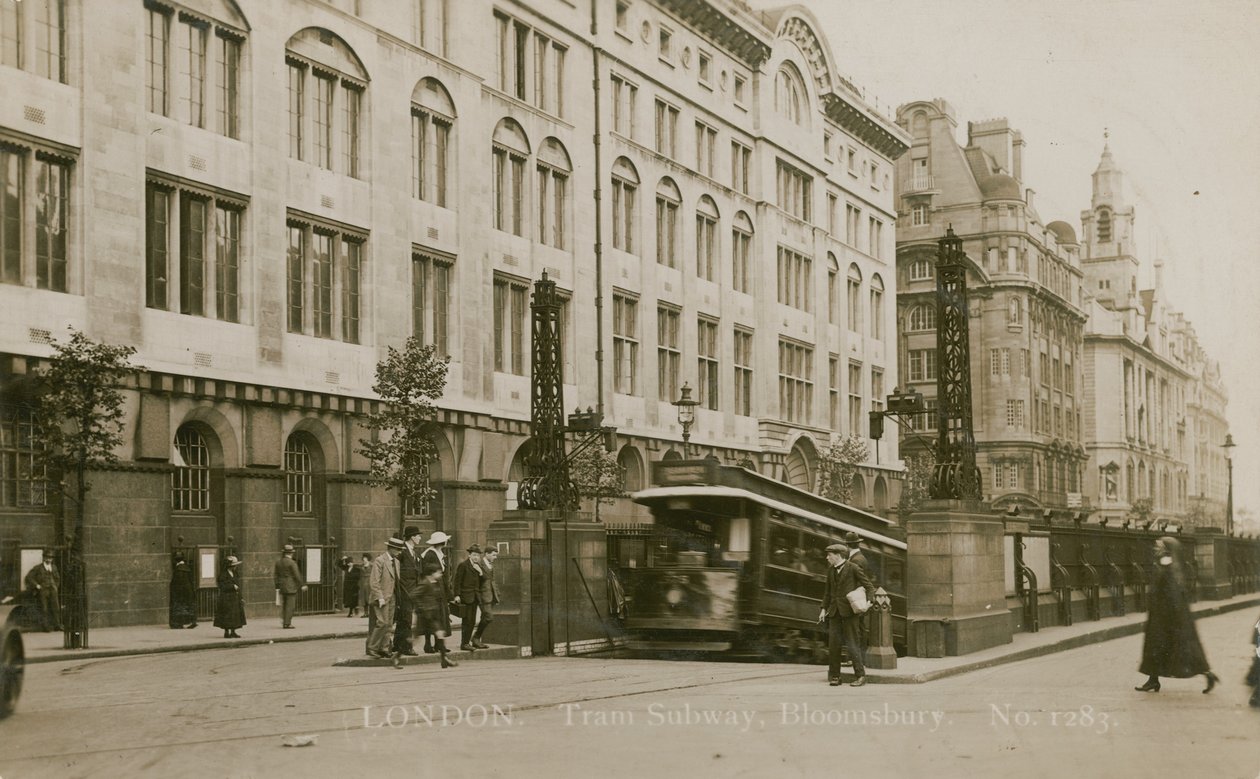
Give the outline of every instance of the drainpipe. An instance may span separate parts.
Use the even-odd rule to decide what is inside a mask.
[[[594,128],[593,135],[595,182],[594,189],[595,213],[595,239],[594,244],[596,285],[595,298],[597,344],[595,354],[597,373],[597,411],[602,414],[604,410],[604,319],[603,315],[604,299],[603,276],[602,225],[602,145],[600,56],[602,51],[598,43],[597,0],[591,0],[592,78],[594,105]]]

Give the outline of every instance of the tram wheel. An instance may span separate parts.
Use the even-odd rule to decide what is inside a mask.
[[[16,627],[4,626],[0,631],[0,719],[7,717],[15,710],[22,689],[25,662],[24,648],[20,632]]]

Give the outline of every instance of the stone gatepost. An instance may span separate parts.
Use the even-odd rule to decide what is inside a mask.
[[[1200,527],[1195,529],[1194,557],[1197,570],[1197,593],[1200,598],[1211,600],[1218,600],[1233,597],[1233,589],[1228,548],[1228,539],[1218,527]]]
[[[907,518],[907,570],[908,648],[912,656],[934,657],[963,655],[1011,642],[1012,630],[1004,590],[1003,518],[987,512],[985,504],[969,501],[925,501],[923,509]]]

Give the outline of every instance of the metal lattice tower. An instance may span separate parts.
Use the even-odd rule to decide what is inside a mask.
[[[532,331],[531,396],[532,452],[526,460],[527,476],[521,483],[517,499],[524,508],[539,509],[576,509],[578,504],[577,492],[570,478],[565,448],[565,421],[563,409],[561,314],[561,302],[556,290],[556,284],[544,272],[541,279],[535,282],[531,303]]]
[[[969,312],[966,283],[966,264],[961,239],[956,236],[951,226],[938,244],[937,277],[937,359],[938,437],[936,449],[937,460],[928,495],[933,499],[981,500],[981,483],[976,461],[976,448],[972,422],[971,381],[969,354]]]

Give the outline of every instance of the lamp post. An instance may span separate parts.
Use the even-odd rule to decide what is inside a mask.
[[[1226,536],[1232,536],[1233,532],[1232,468],[1232,455],[1231,451],[1235,444],[1232,438],[1232,434],[1226,434],[1225,442],[1221,445],[1226,451],[1226,458],[1228,477],[1227,508],[1226,511]]]
[[[690,429],[695,419],[695,408],[700,402],[691,397],[692,390],[686,381],[680,390],[680,398],[672,403],[677,407],[677,418],[682,430],[684,460],[689,455],[688,448],[690,436]]]

